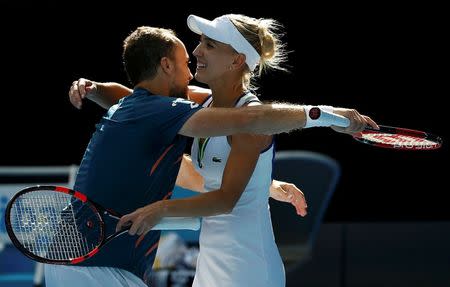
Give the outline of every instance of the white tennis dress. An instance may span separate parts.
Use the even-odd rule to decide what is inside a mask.
[[[272,227],[268,202],[272,170],[273,146],[261,153],[254,171],[244,192],[231,213],[203,218],[200,236],[200,252],[193,287],[272,287],[285,286],[285,278],[284,267],[275,242]],[[215,190],[220,188],[224,169],[231,149],[226,136],[210,138],[205,148],[200,169],[198,159],[199,148],[198,139],[195,139],[192,148],[192,158],[197,171],[205,178],[205,191]],[[237,102],[236,106],[241,106],[249,102],[258,101],[256,96],[248,93]],[[213,98],[209,98],[203,105],[209,106]]]

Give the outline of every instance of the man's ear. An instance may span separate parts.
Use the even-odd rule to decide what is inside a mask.
[[[162,57],[160,61],[160,65],[163,72],[167,74],[171,74],[173,69],[173,62],[167,57]]]
[[[246,58],[244,54],[239,53],[234,59],[233,63],[232,64],[233,69],[235,69],[237,70],[242,68],[246,63]]]

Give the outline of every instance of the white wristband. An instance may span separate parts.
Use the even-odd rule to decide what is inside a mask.
[[[333,113],[334,109],[332,106],[326,106],[322,105],[318,106],[313,106],[307,105],[304,106],[306,117],[306,123],[304,128],[319,127],[328,127],[333,125],[342,126],[348,126],[349,120],[343,116],[337,115]]]
[[[334,108],[333,106],[323,105],[318,105],[320,106],[316,106],[318,107],[323,111],[330,113],[334,113]]]

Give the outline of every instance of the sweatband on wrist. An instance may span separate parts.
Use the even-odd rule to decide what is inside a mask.
[[[318,107],[322,110],[329,113],[334,113],[334,108],[333,106],[325,105],[320,105],[316,106]]]
[[[315,106],[307,105],[304,106],[306,117],[306,122],[304,128],[319,127],[328,127],[334,125],[341,125],[336,123],[342,121],[343,116],[336,115],[333,113],[334,109],[332,106],[327,106],[323,105]]]

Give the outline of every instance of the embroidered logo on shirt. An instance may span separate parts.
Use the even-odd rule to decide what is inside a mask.
[[[222,160],[221,159],[217,157],[213,157],[212,160],[214,162],[219,162],[219,164]]]
[[[193,102],[185,99],[179,98],[178,98],[172,102],[172,104],[173,108],[175,106],[179,103],[185,104],[189,104],[191,107],[191,109],[196,108],[200,105],[198,104]]]

